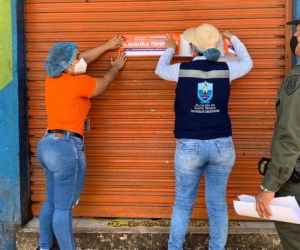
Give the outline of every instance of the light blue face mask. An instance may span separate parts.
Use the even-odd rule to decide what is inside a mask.
[[[192,46],[197,52],[202,54],[203,55],[210,61],[217,61],[219,58],[221,54],[221,53],[218,49],[214,48],[210,48],[204,51],[203,51],[199,49],[193,45]]]

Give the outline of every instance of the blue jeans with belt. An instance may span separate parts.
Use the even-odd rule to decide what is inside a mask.
[[[222,138],[208,140],[178,139],[176,147],[175,158],[176,186],[176,194],[171,221],[171,226],[168,247],[169,250],[182,250],[191,215],[198,192],[199,183],[202,175],[205,177],[205,194],[209,223],[209,250],[223,250],[226,244],[228,231],[228,215],[226,197],[226,190],[228,178],[235,161],[235,152],[231,136]]]
[[[57,137],[53,134],[47,133],[40,141],[38,145],[38,157],[40,162],[44,169],[46,177],[46,200],[43,205],[40,212],[40,239],[39,241],[41,249],[50,249],[53,243],[53,234],[54,234],[61,250],[72,250],[76,249],[73,235],[72,224],[72,208],[76,203],[82,190],[85,181],[86,169],[86,160],[84,144],[81,139],[68,134],[61,137]]]

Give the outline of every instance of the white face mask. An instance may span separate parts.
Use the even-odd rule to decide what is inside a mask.
[[[85,73],[87,68],[87,64],[83,58],[82,58],[75,64],[74,69],[74,74],[81,74]]]

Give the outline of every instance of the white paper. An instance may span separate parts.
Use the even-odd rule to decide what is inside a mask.
[[[288,196],[286,197],[282,197],[274,198],[270,204],[270,208],[272,213],[270,220],[280,221],[298,224],[300,224],[300,209],[295,198],[296,197]],[[238,195],[239,201],[234,201],[234,208],[237,214],[244,216],[248,216],[258,218],[260,218],[256,210],[256,201],[254,196],[244,195]]]

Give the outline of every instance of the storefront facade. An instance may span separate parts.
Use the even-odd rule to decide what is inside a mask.
[[[261,179],[256,170],[257,158],[268,153],[275,118],[274,101],[277,89],[283,76],[292,67],[288,43],[291,33],[285,22],[300,15],[300,4],[296,1],[273,0],[265,3],[260,1],[249,1],[242,4],[237,1],[223,1],[205,2],[192,0],[176,1],[121,1],[45,0],[9,1],[1,0],[1,32],[7,35],[1,44],[1,52],[5,51],[5,58],[1,53],[2,66],[0,84],[0,128],[1,138],[5,138],[0,148],[0,249],[15,249],[15,230],[31,218],[31,213],[38,215],[41,203],[44,198],[44,178],[36,159],[36,143],[43,134],[46,127],[45,109],[43,101],[44,61],[49,48],[55,42],[65,40],[76,41],[81,49],[85,50],[104,42],[115,34],[133,34],[181,32],[186,28],[205,22],[214,24],[222,30],[229,29],[244,41],[254,61],[254,69],[243,79],[233,82],[230,109],[233,125],[233,135],[237,153],[237,160],[228,187],[228,201],[230,205],[230,219],[239,219],[232,210],[232,200],[240,193],[255,194]],[[90,116],[91,130],[86,132],[86,139],[88,159],[88,173],[86,185],[79,205],[75,210],[76,216],[169,218],[174,195],[173,154],[175,143],[172,133],[173,127],[173,103],[175,83],[160,81],[153,73],[158,57],[130,58],[119,78],[104,95],[94,100]],[[109,66],[109,56],[117,54],[113,52],[99,59],[89,70],[91,76],[101,76]],[[202,184],[193,218],[206,218]],[[8,46],[9,40],[12,46]]]
[[[256,194],[261,178],[257,171],[257,162],[260,157],[268,155],[275,116],[274,103],[278,86],[291,65],[289,49],[285,47],[290,37],[290,28],[284,24],[291,18],[291,1],[285,0],[240,2],[236,1],[214,1],[214,3],[194,0],[174,1],[78,1],[59,0],[55,1],[29,0],[25,3],[27,57],[28,104],[31,180],[31,197],[33,214],[37,216],[45,194],[45,178],[36,158],[36,144],[47,128],[44,101],[44,61],[52,44],[59,41],[75,41],[81,50],[89,49],[102,43],[117,34],[163,34],[167,32],[181,32],[187,28],[206,22],[214,24],[221,30],[230,30],[245,43],[254,61],[254,68],[248,75],[232,84],[230,107],[237,158],[228,186],[228,198],[230,219],[239,219],[233,211],[232,202],[239,194]],[[75,216],[154,218],[169,218],[174,197],[174,181],[173,156],[175,145],[173,134],[173,107],[175,83],[162,81],[154,73],[158,57],[130,57],[119,78],[103,95],[93,100],[90,115],[90,131],[86,131],[87,169],[86,184],[79,203],[74,212]],[[110,52],[102,57],[89,68],[88,73],[93,76],[101,76],[109,67],[109,56],[115,56],[117,52]],[[207,218],[205,210],[204,187],[202,182],[193,217],[203,219]],[[175,58],[175,62],[189,58]]]

